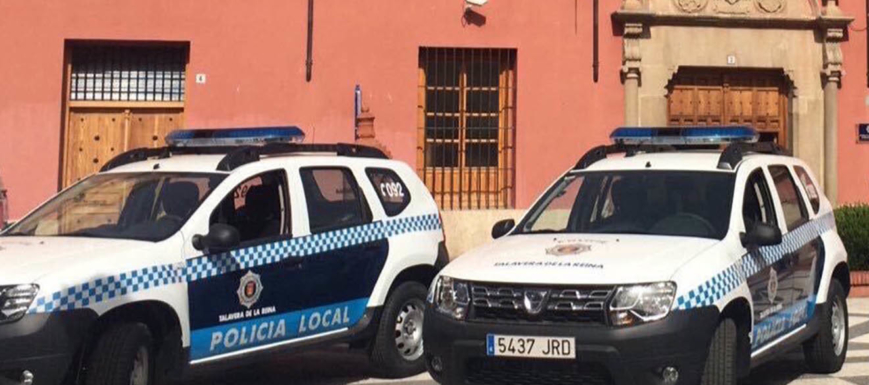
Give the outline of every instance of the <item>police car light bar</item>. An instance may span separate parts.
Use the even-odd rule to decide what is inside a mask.
[[[698,145],[713,145],[739,142],[748,143],[758,142],[758,134],[753,128],[746,126],[690,126],[688,127],[622,127],[614,130],[610,137],[614,143],[633,145],[648,144],[682,146]]]
[[[305,136],[304,132],[296,126],[279,127],[240,128],[222,129],[175,130],[164,138],[168,146],[173,147],[209,147],[255,145],[264,145],[270,143],[303,143]]]

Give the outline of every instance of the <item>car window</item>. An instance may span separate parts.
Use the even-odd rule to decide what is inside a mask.
[[[178,231],[210,193],[226,176],[215,174],[188,173],[109,173],[92,176],[59,194],[11,228],[5,235],[30,236],[68,236],[129,239],[151,241],[159,241],[167,238]]]
[[[406,186],[399,176],[392,170],[380,168],[367,168],[366,173],[376,192],[385,212],[389,216],[394,216],[399,214],[409,205],[411,197],[409,192]]]
[[[808,221],[808,214],[802,198],[799,192],[796,184],[787,167],[783,166],[770,166],[769,170],[779,198],[785,218],[785,223],[789,231],[798,227]]]
[[[818,190],[816,186],[806,170],[799,166],[795,166],[794,169],[797,176],[803,185],[812,207],[813,213],[817,213],[819,209],[820,205],[820,195]]]
[[[361,225],[369,221],[370,213],[359,190],[358,186],[350,170],[342,168],[302,168],[300,172],[308,208],[309,222],[311,232],[315,233]]]
[[[242,243],[265,239],[273,238],[289,234],[290,220],[286,176],[285,171],[281,170],[257,175],[242,182],[229,194],[222,201],[212,214],[210,224],[220,223],[234,226],[239,232]]]
[[[733,176],[725,173],[711,172],[650,171],[613,171],[576,173],[567,175],[539,200],[513,233],[597,233],[683,236],[722,239],[727,231],[730,215],[734,181]]]
[[[762,170],[757,168],[748,178],[744,194],[742,211],[744,223],[746,231],[750,231],[758,223],[762,223],[776,226],[777,222],[768,186]]]

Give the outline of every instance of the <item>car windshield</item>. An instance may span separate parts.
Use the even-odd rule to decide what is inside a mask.
[[[199,173],[117,173],[96,175],[88,178],[56,196],[6,231],[3,236],[73,236],[157,241],[165,239],[177,232],[213,189],[224,179],[226,175]]]
[[[722,239],[726,234],[730,218],[734,179],[733,174],[716,172],[650,171],[624,171],[620,172],[594,172],[569,174],[547,192],[519,225],[514,233],[592,233],[641,234],[696,237]]]

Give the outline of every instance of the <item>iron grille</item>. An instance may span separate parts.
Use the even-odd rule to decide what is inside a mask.
[[[467,361],[467,383],[478,385],[594,385],[610,385],[614,383],[610,373],[603,365],[573,361],[514,360],[490,358],[476,358]]]
[[[548,288],[542,289],[548,291],[548,296],[543,305],[542,311],[538,314],[533,314],[525,309],[524,298],[525,290],[541,290],[537,287],[524,287],[483,284],[471,284],[472,309],[469,316],[471,321],[505,322],[522,323],[557,323],[606,324],[606,304],[613,290],[613,287],[568,287]]]
[[[189,49],[185,46],[134,46],[112,45],[82,45],[72,47],[70,87],[70,100],[77,101],[183,101],[185,97],[186,65]]]
[[[516,49],[505,49],[420,48],[419,133],[418,171],[442,209],[481,209],[514,207],[514,161],[516,78]]]

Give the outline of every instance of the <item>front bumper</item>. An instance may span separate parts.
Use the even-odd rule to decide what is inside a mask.
[[[34,384],[52,385],[61,383],[68,372],[80,346],[97,317],[95,312],[85,309],[45,314],[29,314],[22,319],[13,323],[0,325],[0,385],[13,384],[20,380],[21,373],[26,370],[34,374]]]
[[[710,342],[719,318],[719,312],[715,306],[687,311],[675,311],[663,320],[647,324],[624,328],[584,325],[484,323],[455,321],[435,312],[430,307],[425,314],[424,335],[427,365],[431,374],[439,383],[452,385],[467,384],[481,385],[496,384],[580,384],[619,385],[636,384],[663,385],[662,368],[675,367],[679,372],[678,384],[696,384],[700,381]],[[557,360],[489,358],[486,352],[486,334],[568,337],[576,338],[576,360],[567,361]],[[443,364],[440,372],[433,370],[430,363],[437,356]]]

